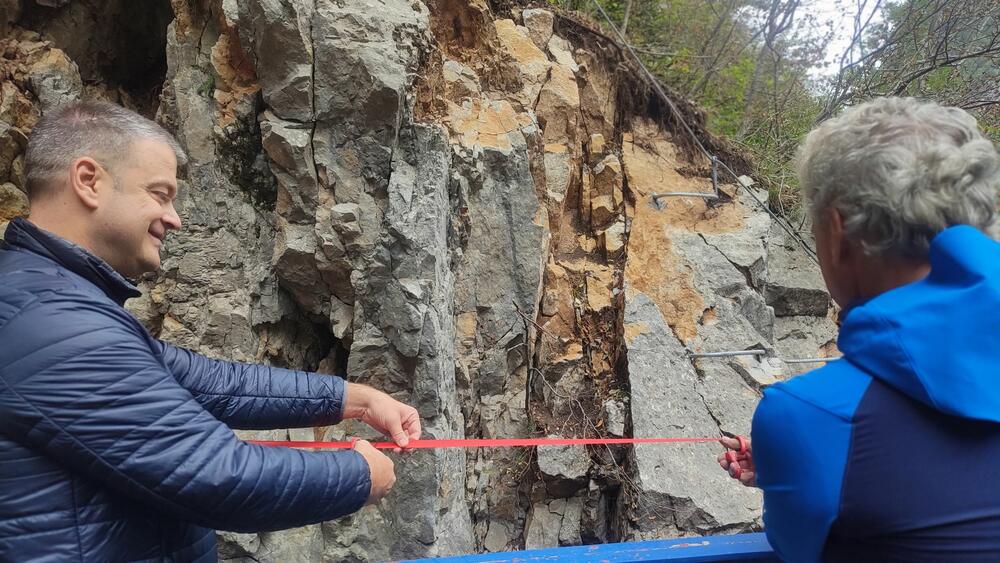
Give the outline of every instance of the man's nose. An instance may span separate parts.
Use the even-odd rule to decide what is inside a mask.
[[[182,226],[181,220],[172,202],[168,205],[167,213],[163,216],[163,221],[168,229],[179,230]]]

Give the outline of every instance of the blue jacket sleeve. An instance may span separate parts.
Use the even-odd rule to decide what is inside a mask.
[[[841,492],[852,432],[852,416],[868,382],[865,377],[844,373],[834,363],[830,366],[767,389],[755,412],[752,425],[753,451],[758,486],[763,490],[765,531],[771,545],[783,560],[797,562],[820,562],[829,530],[839,514]]]
[[[205,527],[244,532],[276,530],[329,520],[357,511],[366,501],[370,490],[369,470],[363,457],[355,451],[312,452],[252,445],[238,440],[233,431],[209,413],[174,378],[154,354],[155,342],[126,311],[86,295],[59,295],[22,311],[5,326],[4,344],[21,351],[15,361],[0,364],[0,431],[15,441],[40,452],[68,468],[152,508]]]
[[[156,340],[164,365],[182,387],[188,390],[200,404],[217,418],[231,427],[239,429],[269,429],[311,427],[336,424],[341,420],[346,383],[339,377],[251,364],[247,364],[211,359],[191,351]]]

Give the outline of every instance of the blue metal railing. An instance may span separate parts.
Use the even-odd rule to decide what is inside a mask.
[[[646,541],[554,548],[524,551],[460,556],[421,560],[425,562],[444,563],[552,563],[589,562],[598,563],[665,562],[682,563],[736,561],[747,562],[779,562],[763,533]]]

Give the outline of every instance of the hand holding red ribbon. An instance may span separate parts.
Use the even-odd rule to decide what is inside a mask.
[[[718,462],[723,469],[728,471],[731,477],[738,480],[744,485],[750,487],[756,487],[756,474],[749,440],[741,435],[734,438],[724,438],[719,441],[728,450],[718,456]]]

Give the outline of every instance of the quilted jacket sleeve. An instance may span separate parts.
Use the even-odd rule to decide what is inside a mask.
[[[167,371],[152,351],[155,343],[126,311],[87,295],[60,295],[24,309],[3,327],[4,350],[0,354],[0,432],[75,471],[155,509],[206,527],[245,532],[275,530],[324,521],[354,512],[365,503],[370,489],[369,469],[363,457],[356,452],[311,452],[251,445],[240,441],[228,427],[214,417]]]
[[[340,422],[346,383],[339,377],[251,364],[247,364],[211,359],[188,350],[157,341],[164,364],[180,384],[189,391],[200,404],[217,418],[235,429],[271,429],[322,426]]]

